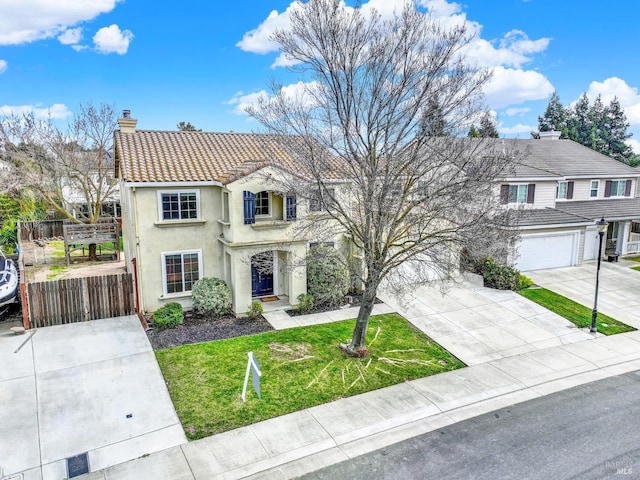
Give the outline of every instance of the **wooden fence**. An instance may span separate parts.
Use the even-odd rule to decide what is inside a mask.
[[[44,327],[133,314],[135,310],[133,286],[133,279],[131,274],[118,274],[112,275],[30,283],[27,285],[28,295],[28,308],[31,327]]]

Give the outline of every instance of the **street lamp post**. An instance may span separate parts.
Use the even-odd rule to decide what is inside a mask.
[[[596,282],[595,287],[595,294],[594,307],[592,313],[591,325],[590,332],[597,333],[597,306],[598,298],[599,282],[599,278],[601,263],[602,249],[603,237],[607,230],[608,224],[603,217],[600,221],[596,222],[596,226],[599,236],[599,246],[597,262]]]

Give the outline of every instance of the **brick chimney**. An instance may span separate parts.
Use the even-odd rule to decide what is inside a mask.
[[[135,133],[136,131],[137,120],[131,118],[131,114],[130,110],[123,110],[122,117],[117,120],[118,124],[119,124],[121,133]]]
[[[543,140],[559,140],[561,135],[561,132],[552,130],[553,131],[539,132],[540,139]]]

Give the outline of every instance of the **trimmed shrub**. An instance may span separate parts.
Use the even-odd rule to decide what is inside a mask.
[[[257,319],[263,314],[264,310],[262,305],[261,302],[257,301],[253,301],[250,305],[248,310],[247,313],[248,318],[252,319],[253,320]]]
[[[156,310],[153,314],[153,325],[162,328],[173,328],[183,323],[184,317],[183,306],[179,303],[175,302],[171,302]]]
[[[519,279],[517,289],[519,291],[530,287],[534,284],[533,280],[526,276],[521,274],[519,274]]]
[[[481,273],[483,276],[485,286],[501,290],[517,290],[520,282],[520,273],[514,268],[500,264],[493,259],[487,258],[481,262]]]
[[[350,274],[347,267],[340,257],[338,253],[334,248],[322,244],[311,247],[307,259],[307,293],[313,297],[314,301],[317,305],[324,305],[337,306],[341,304],[345,295],[348,293],[350,284]]]
[[[192,298],[194,310],[200,314],[205,314],[212,313],[218,316],[222,316],[230,313],[232,307],[231,292],[226,282],[220,279],[212,277],[203,278],[195,282],[192,287]]]
[[[297,309],[301,312],[308,312],[313,310],[314,304],[314,299],[312,295],[306,294],[301,294],[297,297],[298,303]]]

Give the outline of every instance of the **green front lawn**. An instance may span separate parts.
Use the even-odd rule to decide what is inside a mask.
[[[592,310],[576,302],[547,289],[541,288],[530,288],[518,292],[523,296],[539,304],[570,321],[580,328],[590,327],[592,314]],[[598,312],[597,321],[597,328],[598,332],[608,335],[633,331],[637,330],[636,329],[602,313]]]
[[[335,400],[410,380],[464,367],[464,364],[396,314],[371,316],[367,339],[371,353],[366,359],[349,358],[338,348],[338,344],[348,342],[355,324],[355,320],[269,332],[257,335],[184,346],[157,351],[156,355],[174,404],[188,438],[196,439]],[[249,350],[253,351],[262,368],[261,390],[262,400],[258,399],[249,381],[246,404],[242,402],[241,394]]]
[[[631,267],[633,270],[640,271],[640,266],[636,266],[638,267]]]
[[[631,257],[624,257],[625,259],[637,262],[640,262],[640,256],[635,256]]]

